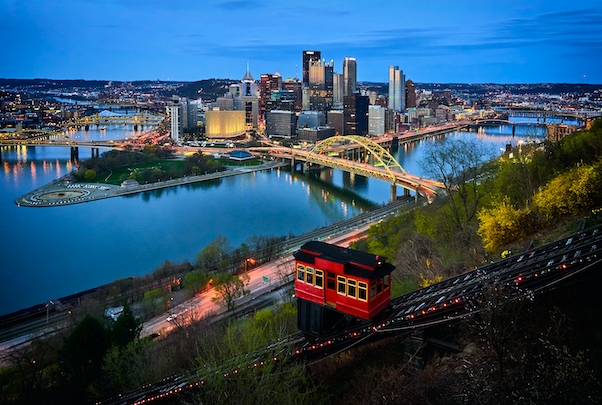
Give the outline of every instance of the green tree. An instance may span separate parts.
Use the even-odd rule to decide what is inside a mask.
[[[111,343],[109,331],[96,319],[87,315],[75,328],[65,340],[58,354],[58,363],[62,380],[61,385],[68,389],[73,403],[83,403],[91,398],[87,398],[87,388],[101,376],[101,368],[104,357]]]
[[[166,307],[168,300],[165,294],[162,290],[157,288],[146,292],[143,299],[143,305],[153,316]]]
[[[112,342],[120,347],[124,347],[129,343],[138,339],[142,328],[142,323],[134,316],[130,307],[126,304],[122,313],[113,324],[111,328]]]
[[[197,255],[197,260],[199,267],[207,272],[224,271],[227,269],[232,248],[227,238],[226,238],[219,235]]]
[[[192,294],[196,294],[200,291],[207,285],[210,280],[209,274],[201,270],[197,270],[187,273],[184,277],[183,284],[184,288],[191,289]]]
[[[212,302],[219,302],[227,306],[228,310],[233,310],[235,306],[235,300],[250,293],[251,292],[244,288],[249,285],[250,277],[246,274],[239,276],[224,272],[215,275],[212,283],[218,296],[212,297]]]
[[[491,158],[492,153],[484,143],[480,142],[446,138],[444,141],[432,143],[425,151],[421,166],[426,176],[440,181],[443,185],[446,193],[450,198],[453,220],[458,229],[462,229],[464,224],[471,221],[475,216],[481,205],[482,200],[489,192],[489,187],[485,187],[489,168],[485,163]]]
[[[90,180],[95,178],[96,176],[96,172],[94,170],[90,169],[89,169],[85,171],[84,178]]]

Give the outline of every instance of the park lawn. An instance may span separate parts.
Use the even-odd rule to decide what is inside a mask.
[[[87,183],[98,183],[116,185],[121,185],[120,177],[124,174],[129,176],[133,170],[138,169],[142,171],[151,168],[160,167],[164,172],[168,172],[175,165],[179,171],[183,166],[183,160],[154,160],[156,161],[145,162],[137,164],[129,165],[115,169],[110,173],[103,173],[98,175],[93,179],[80,181]]]

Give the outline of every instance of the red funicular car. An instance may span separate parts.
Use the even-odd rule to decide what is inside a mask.
[[[393,265],[386,262],[386,258],[317,241],[312,241],[304,244],[294,255],[296,262],[296,276],[295,287],[299,310],[298,321],[300,330],[320,337],[333,329],[339,330],[351,321],[349,316],[366,320],[371,319],[390,303],[390,274],[394,269]]]

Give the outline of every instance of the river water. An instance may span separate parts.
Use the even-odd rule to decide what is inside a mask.
[[[54,147],[2,147],[2,171],[0,175],[1,251],[0,315],[108,283],[117,278],[148,274],[166,260],[174,262],[195,261],[197,254],[218,235],[225,236],[235,248],[253,235],[298,235],[346,219],[389,201],[391,188],[388,183],[329,169],[304,174],[283,169],[258,172],[207,182],[62,207],[40,208],[19,207],[13,203],[16,198],[61,176],[74,169],[68,148]],[[447,136],[483,140],[496,153],[507,144],[533,137],[533,129],[517,127],[516,136],[512,138],[512,126],[487,127],[479,132],[455,132]],[[419,162],[426,144],[441,141],[442,136],[398,147],[392,153],[408,173],[421,174]],[[105,131],[95,130],[73,132],[69,135],[76,139],[99,140],[119,139],[133,134],[132,127],[108,126]],[[80,148],[80,159],[88,159],[91,150]]]

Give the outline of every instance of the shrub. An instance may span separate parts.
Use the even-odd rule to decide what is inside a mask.
[[[532,214],[530,209],[526,208],[522,210],[515,209],[506,199],[490,208],[483,209],[479,212],[478,217],[480,224],[478,232],[484,240],[486,249],[491,252],[496,251],[499,246],[509,242],[521,239],[530,231],[532,223]]]
[[[539,192],[535,194],[533,200],[534,206],[543,217],[548,221],[556,219],[564,215],[571,214],[577,214],[586,209],[591,208],[600,203],[602,195],[600,188],[602,185],[602,163],[597,163],[589,166],[580,165],[556,177],[543,187]]]

